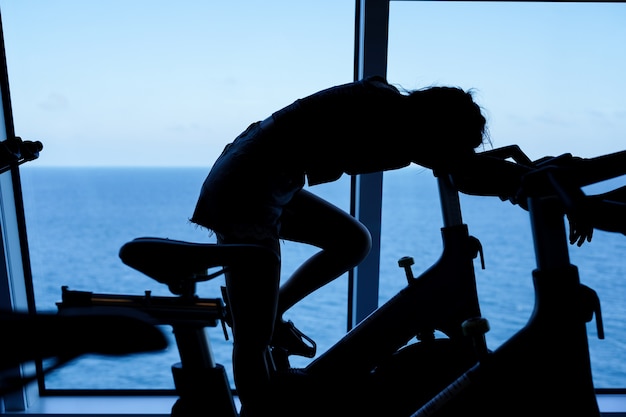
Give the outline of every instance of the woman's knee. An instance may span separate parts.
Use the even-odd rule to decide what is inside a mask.
[[[365,258],[371,249],[372,245],[372,239],[369,230],[361,223],[355,220],[349,227],[345,228],[344,232],[336,242],[337,246],[346,256],[359,261]]]

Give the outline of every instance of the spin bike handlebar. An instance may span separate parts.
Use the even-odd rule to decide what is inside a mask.
[[[555,157],[546,157],[533,162],[515,145],[478,154],[451,175],[454,183],[462,193],[485,196],[498,196],[504,200],[508,200],[527,209],[528,198],[556,198],[561,202],[564,213],[573,218],[592,222],[594,227],[599,226],[592,221],[597,218],[603,220],[602,230],[626,233],[626,225],[619,223],[626,215],[626,201],[608,201],[601,198],[589,199],[582,190],[583,187],[618,177],[626,174],[626,150],[591,158],[575,157],[568,153]]]

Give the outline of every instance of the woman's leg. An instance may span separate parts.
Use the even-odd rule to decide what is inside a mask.
[[[267,362],[267,353],[275,322],[280,274],[280,262],[275,259],[266,262],[242,259],[242,262],[229,266],[226,276],[226,284],[230,311],[232,315],[233,347],[233,375],[240,399],[248,411],[246,415],[256,415],[255,411],[264,410],[272,367]],[[267,239],[263,241],[252,239],[226,238],[222,236],[218,238],[218,243],[240,243],[261,244],[279,252],[278,239]]]
[[[349,214],[328,202],[305,190],[300,190],[285,207],[282,214],[280,237],[287,240],[309,244],[322,249],[302,264],[280,288],[278,304],[277,319],[281,318],[283,313],[303,298],[341,275],[361,262],[371,250],[371,236],[366,227]]]

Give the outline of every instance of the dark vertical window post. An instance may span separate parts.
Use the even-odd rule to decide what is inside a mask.
[[[372,236],[372,250],[366,259],[350,273],[350,286],[348,320],[348,329],[359,322],[377,308],[378,304],[381,229],[382,191],[383,173],[377,173],[353,176],[351,186],[351,213],[368,228]],[[389,11],[389,0],[356,0],[355,35],[355,78],[359,79],[375,75],[386,76],[387,62],[388,29]]]
[[[14,165],[11,169],[0,174],[0,308],[13,311],[27,311],[34,312],[34,301],[26,236],[25,222],[18,165]],[[8,75],[1,19],[0,15],[0,97],[2,108],[0,123],[0,141],[4,141],[15,136],[10,98]],[[0,399],[3,411],[20,411],[26,409],[31,395],[36,396],[35,387],[31,386],[21,391],[12,393]],[[27,367],[29,375],[34,372],[34,364],[25,364],[21,367],[6,372],[14,372],[17,377]]]

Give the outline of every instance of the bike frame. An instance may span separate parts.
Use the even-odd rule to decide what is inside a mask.
[[[412,417],[465,415],[475,413],[485,416],[518,415],[579,415],[589,417],[600,416],[591,370],[586,323],[596,314],[599,338],[603,338],[599,299],[594,291],[581,284],[577,267],[570,263],[567,235],[564,224],[564,205],[558,197],[554,196],[533,196],[528,199],[528,207],[537,267],[532,273],[535,292],[535,307],[527,324],[507,341],[469,370],[417,411]]]
[[[467,226],[463,224],[458,193],[446,175],[437,178],[444,222],[442,230],[443,251],[438,261],[418,277],[411,280],[408,285],[358,324],[341,339],[309,364],[306,368],[307,372],[316,376],[327,375],[337,377],[338,369],[350,376],[367,374],[386,357],[405,345],[417,335],[431,335],[436,329],[467,346],[471,351],[471,344],[462,334],[462,323],[468,319],[480,316],[480,312],[473,261],[481,250],[477,239],[469,235]]]

